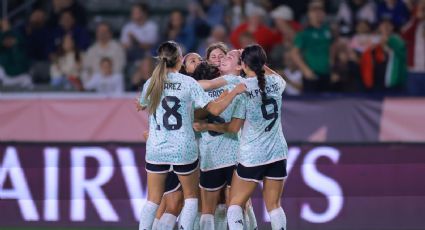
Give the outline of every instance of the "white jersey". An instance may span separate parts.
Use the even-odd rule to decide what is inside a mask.
[[[250,167],[272,163],[286,158],[288,150],[286,141],[283,134],[281,123],[282,94],[287,83],[278,75],[266,75],[266,101],[262,100],[257,78],[254,77],[245,79],[239,78],[227,78],[226,81],[234,83],[239,82],[244,82],[247,87],[247,93],[243,94],[244,114],[245,121],[242,130],[239,151],[238,162],[245,166]]]
[[[237,154],[239,147],[239,134],[229,133],[219,133],[211,131],[202,132],[202,137],[200,140],[200,155],[201,159],[200,163],[200,167],[202,171],[212,170],[226,167],[236,165],[237,161]],[[230,105],[218,116],[208,115],[208,123],[226,123],[230,122],[232,118],[243,118],[241,106],[242,100],[242,95],[237,95]],[[207,92],[210,98],[215,99],[219,97],[226,90],[233,90],[234,85],[227,85]]]
[[[192,127],[193,123],[193,107],[198,108],[204,108],[212,99],[208,96],[197,82],[191,77],[178,73],[169,73],[166,81],[159,105],[154,114],[149,114],[149,136],[146,148],[146,162],[154,164],[163,164],[182,165],[192,163],[198,159],[198,148],[195,139],[195,135]],[[140,104],[147,107],[149,99],[146,101],[145,97],[151,78],[146,82],[141,95]]]

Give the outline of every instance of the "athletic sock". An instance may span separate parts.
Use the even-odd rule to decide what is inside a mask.
[[[219,230],[223,229],[227,229],[227,206],[224,204],[218,204],[217,207],[215,211],[214,218],[214,224],[216,229]]]
[[[194,223],[193,230],[200,230],[200,224],[201,212],[198,212],[195,219]],[[199,210],[199,205],[198,208]]]
[[[214,230],[214,216],[211,214],[202,214],[200,218],[200,229],[203,230]]]
[[[158,225],[159,219],[155,218],[152,226],[152,230],[158,230]]]
[[[156,213],[157,210],[159,206],[153,202],[147,201],[144,205],[142,209],[139,224],[139,230],[150,230],[152,229],[152,225],[154,221]]]
[[[246,225],[248,230],[254,230],[258,229],[256,218],[253,207],[250,203],[246,209],[245,211],[247,216],[249,220],[249,224]]]
[[[172,214],[168,213],[164,213],[159,221],[158,226],[158,230],[173,230],[176,222],[177,217]]]
[[[196,198],[188,198],[190,199],[185,199],[184,206],[180,216],[178,229],[181,230],[193,230],[193,228],[196,216],[198,212],[198,199]]]
[[[228,210],[227,212],[227,216],[229,228],[231,230],[243,230],[244,228],[243,211],[241,207],[237,205],[231,205]]]
[[[280,207],[269,212],[270,220],[271,220],[272,230],[286,230],[286,216],[284,210]]]

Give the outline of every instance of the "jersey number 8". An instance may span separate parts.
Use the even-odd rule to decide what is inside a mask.
[[[165,112],[163,116],[163,121],[164,127],[168,130],[177,130],[181,128],[182,126],[182,117],[178,110],[181,106],[180,103],[180,99],[174,96],[166,96],[162,101],[162,106],[165,111]],[[176,121],[176,123],[174,124],[170,124],[169,120],[171,116],[175,117]],[[168,104],[168,102],[174,102],[173,106],[171,108]]]
[[[269,132],[272,128],[276,122],[278,118],[278,106],[276,100],[272,98],[267,98],[269,99],[264,100],[262,105],[261,107],[263,118],[267,120],[272,120],[272,122],[265,128],[265,132]],[[268,113],[267,108],[265,108],[269,105],[273,105],[273,109],[272,113]]]

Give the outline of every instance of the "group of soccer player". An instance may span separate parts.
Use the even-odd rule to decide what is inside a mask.
[[[258,229],[250,198],[259,183],[263,183],[262,189],[264,202],[270,217],[272,230],[286,230],[286,217],[281,205],[281,199],[286,172],[286,159],[288,148],[281,128],[281,116],[282,94],[286,84],[283,78],[266,66],[267,56],[260,45],[252,45],[240,50],[228,50],[224,43],[217,43],[208,47],[205,62],[197,53],[188,53],[184,57],[178,44],[170,40],[157,47],[158,63],[136,102],[138,109],[146,109],[149,114],[149,132],[145,134],[146,139],[147,202],[143,206],[140,217],[139,230],[165,230],[174,229],[178,218],[178,229],[187,230],[195,229],[218,230],[226,229],[249,230]]]

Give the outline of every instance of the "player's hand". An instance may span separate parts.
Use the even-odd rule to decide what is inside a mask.
[[[246,85],[244,83],[240,83],[232,90],[234,91],[238,94],[244,93],[247,89]]]
[[[147,141],[149,137],[149,131],[144,131],[143,134],[144,139]]]
[[[304,75],[306,79],[311,80],[317,80],[317,78],[311,69],[307,69],[304,71]]]
[[[144,109],[143,108],[140,104],[139,99],[139,98],[135,98],[135,104],[137,113],[138,112]]]
[[[193,129],[198,132],[202,132],[207,130],[207,123],[204,121],[196,121],[198,122],[194,122],[193,125]]]

